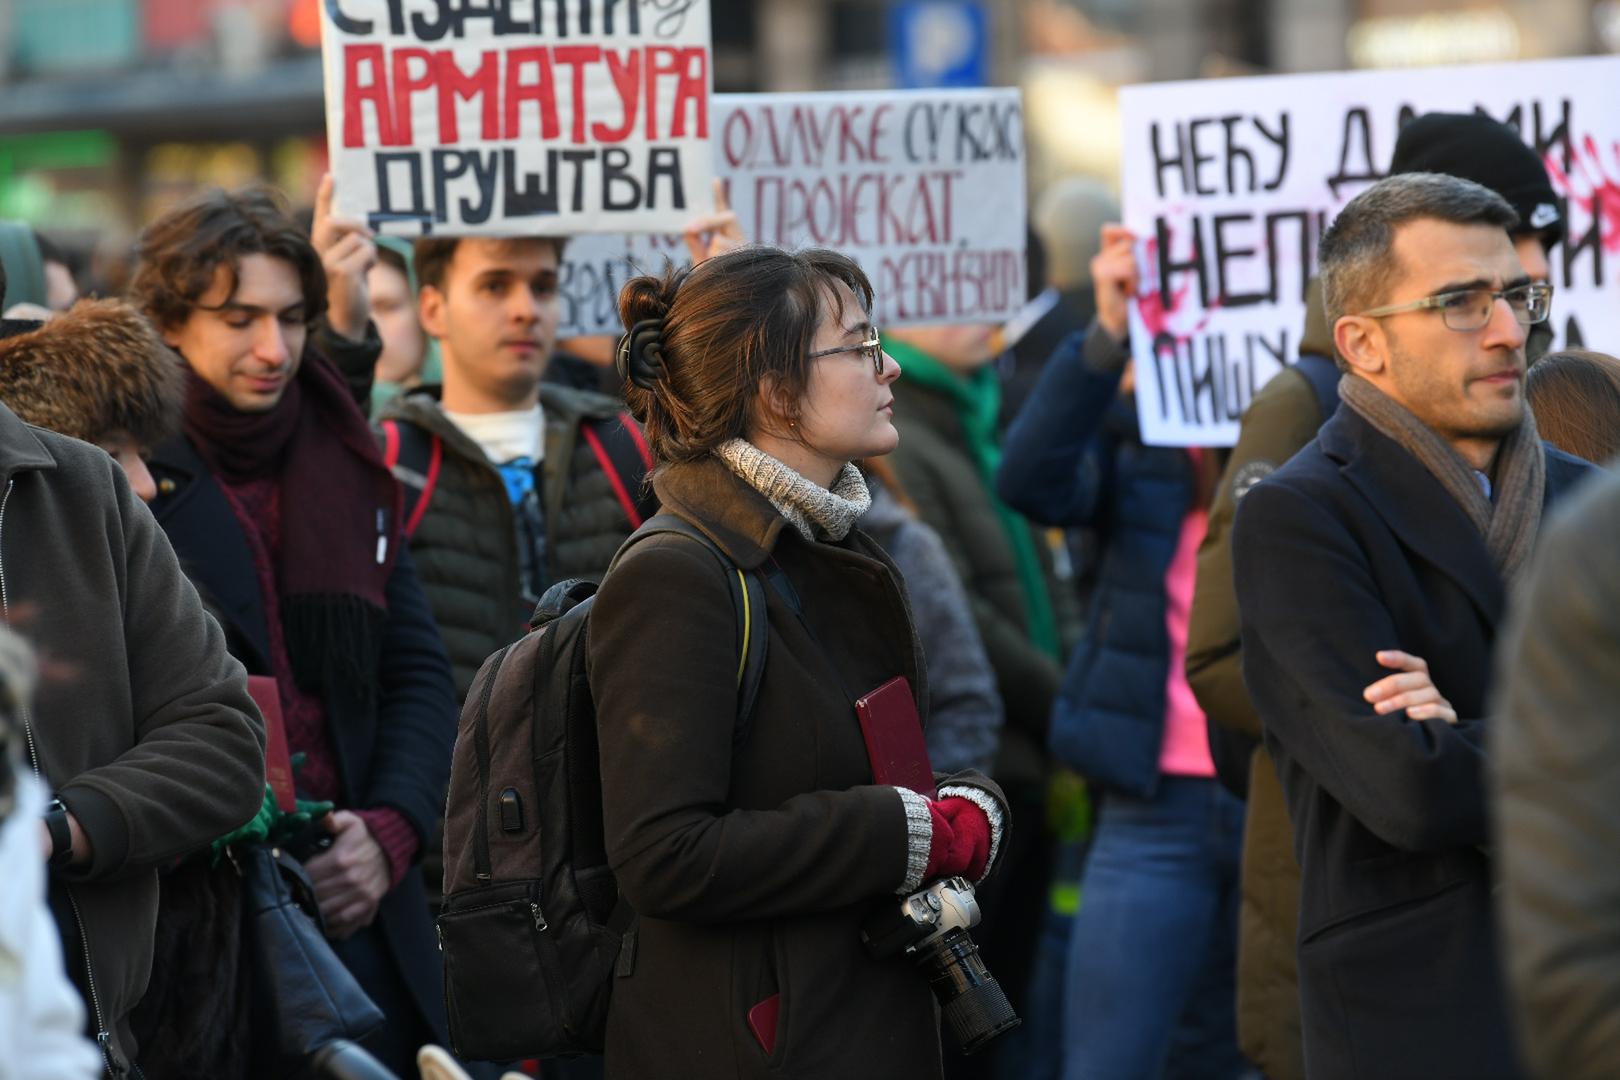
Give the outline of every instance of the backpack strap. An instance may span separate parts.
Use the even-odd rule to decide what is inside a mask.
[[[591,449],[612,487],[616,498],[633,528],[638,528],[655,512],[656,506],[645,483],[646,477],[652,466],[652,457],[644,436],[627,410],[606,419],[585,419],[580,426],[580,433]]]
[[[479,690],[477,710],[472,733],[475,753],[477,758],[478,796],[480,806],[489,806],[489,782],[492,754],[488,713],[493,689],[504,661],[513,648],[513,643],[501,648],[486,662],[487,672]],[[476,879],[483,885],[492,880],[492,861],[488,829],[488,813],[476,814],[473,841],[473,853]]]
[[[746,740],[765,667],[769,636],[764,588],[757,574],[749,574],[736,565],[724,551],[694,524],[675,514],[664,512],[650,518],[622,545],[609,568],[609,574],[632,546],[647,537],[663,534],[681,535],[699,543],[717,559],[726,575],[736,612],[737,634],[742,647],[737,670],[738,704],[733,746]]]
[[[402,487],[403,500],[404,533],[407,540],[412,538],[426,512],[439,479],[443,458],[443,443],[439,436],[410,423],[402,425],[397,420],[385,420],[381,422],[384,439],[384,461]]]
[[[1307,353],[1301,355],[1294,366],[1310,383],[1316,395],[1324,423],[1334,415],[1339,404],[1338,387],[1341,374],[1333,358],[1317,354]]]

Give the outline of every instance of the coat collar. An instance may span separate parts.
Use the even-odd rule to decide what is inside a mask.
[[[187,574],[208,602],[212,612],[236,632],[238,639],[256,652],[256,656],[239,656],[253,673],[269,671],[270,646],[264,606],[248,540],[221,488],[189,440],[182,433],[160,446],[152,454],[150,465],[161,492],[151,509],[175,550]]]
[[[669,465],[654,474],[654,489],[662,506],[694,523],[740,567],[751,571],[769,558],[787,522],[763,495],[751,487],[716,457],[709,456],[696,461]]]
[[[1503,615],[1506,597],[1503,581],[1478,530],[1438,480],[1413,456],[1351,409],[1341,407],[1322,427],[1318,438],[1323,452],[1408,547],[1452,578],[1472,600],[1489,623],[1495,626]]]
[[[25,423],[8,408],[0,403],[0,483],[9,482],[17,472],[27,470],[50,470],[56,467],[56,460]]]

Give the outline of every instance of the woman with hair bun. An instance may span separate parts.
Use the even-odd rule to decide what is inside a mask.
[[[871,500],[855,461],[894,449],[891,384],[901,374],[871,326],[872,288],[855,262],[831,252],[748,247],[717,256],[682,274],[636,277],[619,296],[626,334],[617,354],[629,401],[658,462],[652,482],[664,510],[692,522],[742,571],[766,579],[767,662],[750,717],[737,723],[739,654],[736,602],[719,560],[688,536],[656,534],[630,547],[600,588],[591,617],[589,651],[599,730],[606,848],[623,897],[638,919],[613,989],[605,1052],[608,1077],[939,1077],[942,1071],[938,1011],[925,977],[908,958],[872,959],[861,945],[860,926],[873,909],[945,876],[981,880],[995,863],[1007,823],[998,789],[977,773],[941,779],[935,798],[875,782],[854,702],[901,675],[920,717],[927,697],[923,659],[898,573],[880,547],[853,526]]]

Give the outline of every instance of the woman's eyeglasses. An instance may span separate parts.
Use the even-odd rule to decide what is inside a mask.
[[[809,354],[809,358],[814,359],[834,355],[858,352],[865,359],[873,365],[874,372],[881,378],[884,367],[884,353],[880,336],[876,327],[870,329],[870,338],[858,344],[813,352]]]

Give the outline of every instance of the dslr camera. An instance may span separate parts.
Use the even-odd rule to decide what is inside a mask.
[[[980,911],[972,885],[965,878],[953,877],[939,881],[899,901],[884,904],[865,919],[860,937],[870,955],[880,958],[909,954],[928,979],[956,1048],[964,1054],[973,1054],[997,1036],[1021,1023],[995,978],[989,973],[968,931],[980,922]]]

